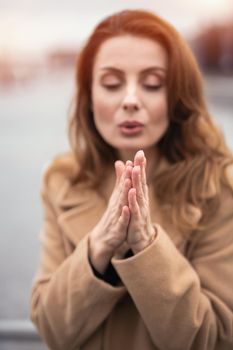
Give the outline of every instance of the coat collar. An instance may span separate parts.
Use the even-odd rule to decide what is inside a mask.
[[[59,209],[58,222],[64,232],[72,243],[76,246],[79,242],[87,233],[91,231],[98,222],[102,216],[106,208],[106,204],[103,198],[94,191],[85,189],[79,186],[71,187],[68,183],[63,189],[63,190],[59,197],[58,205]]]

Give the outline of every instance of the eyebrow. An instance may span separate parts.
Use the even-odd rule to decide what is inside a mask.
[[[166,72],[166,69],[162,67],[156,66],[152,66],[150,67],[149,67],[141,71],[140,70],[140,74],[151,73],[149,72],[158,71]],[[110,70],[115,72],[119,74],[121,74],[125,73],[121,70],[117,68],[110,66],[106,66],[99,68],[102,70]]]

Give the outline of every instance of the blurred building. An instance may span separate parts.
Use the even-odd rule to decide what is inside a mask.
[[[40,77],[54,72],[55,73],[71,69],[74,70],[77,57],[80,47],[62,47],[52,48],[48,51],[43,53],[41,57],[34,56],[30,57],[26,55],[22,56],[16,53],[11,55],[1,54],[0,52],[0,87],[8,88],[20,84],[28,84]],[[233,20],[223,24],[213,24],[199,30],[199,31],[193,38],[189,40],[190,45],[204,73],[213,73],[233,75]]]
[[[191,41],[191,45],[193,50],[196,55],[199,62],[204,71],[208,72],[228,74],[233,74],[233,19],[232,21],[221,25],[214,24],[200,31],[195,38]]]

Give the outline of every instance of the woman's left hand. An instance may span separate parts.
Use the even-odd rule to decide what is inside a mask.
[[[156,235],[156,231],[152,224],[150,215],[149,204],[148,188],[146,178],[146,159],[143,151],[138,151],[134,158],[134,163],[130,162],[126,163],[132,168],[131,171],[132,187],[128,193],[128,204],[130,211],[130,221],[128,227],[127,242],[134,254],[138,253],[147,247],[154,239]]]

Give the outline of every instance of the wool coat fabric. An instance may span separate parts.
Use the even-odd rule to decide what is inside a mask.
[[[118,274],[120,283],[113,285],[95,275],[88,259],[88,235],[104,213],[107,203],[98,193],[90,189],[86,189],[79,185],[71,186],[68,173],[61,167],[54,166],[53,160],[44,171],[41,191],[41,195],[44,212],[44,220],[40,235],[42,246],[40,264],[32,286],[31,299],[31,319],[35,324],[41,337],[50,349],[59,350],[181,350],[233,350],[233,194],[228,188],[222,188],[220,208],[208,224],[204,232],[196,231],[191,240],[185,239],[171,223],[169,219],[169,208],[161,210],[149,185],[150,208],[152,220],[158,231],[156,239],[145,249],[135,255],[125,258],[115,255],[110,262]],[[106,198],[110,197],[114,184],[114,174],[104,182]],[[196,222],[203,216],[199,209],[189,205],[190,219]],[[61,156],[65,164],[75,162],[68,152]]]

